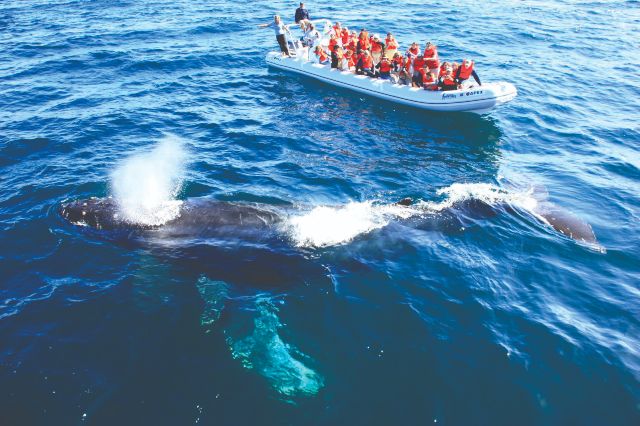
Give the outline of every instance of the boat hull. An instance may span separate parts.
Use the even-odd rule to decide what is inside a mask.
[[[304,75],[337,86],[393,102],[427,110],[442,111],[463,111],[479,113],[487,112],[497,106],[510,101],[518,94],[514,85],[506,82],[486,83],[481,86],[476,86],[453,91],[428,91],[421,88],[414,88],[404,85],[398,85],[386,80],[378,79],[330,68],[330,65],[322,65],[307,61],[299,57],[295,58],[282,57],[281,52],[270,52],[266,57],[267,64],[271,67]]]

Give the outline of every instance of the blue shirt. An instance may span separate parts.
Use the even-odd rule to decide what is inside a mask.
[[[303,19],[310,20],[310,17],[307,9],[304,9],[300,7],[296,9],[295,16],[295,22],[298,23]]]

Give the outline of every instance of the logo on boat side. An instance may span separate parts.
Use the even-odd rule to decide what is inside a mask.
[[[442,97],[443,101],[445,99],[449,99],[458,97],[471,96],[479,94],[481,94],[484,92],[481,90],[476,90],[478,91],[465,92],[458,95],[457,94],[443,93]]]

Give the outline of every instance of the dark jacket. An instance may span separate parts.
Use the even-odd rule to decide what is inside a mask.
[[[295,22],[298,23],[302,20],[307,19],[305,20],[310,20],[310,18],[308,10],[300,7],[296,9],[295,14]]]

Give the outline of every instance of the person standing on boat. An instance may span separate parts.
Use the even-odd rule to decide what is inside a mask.
[[[270,27],[274,28],[276,39],[280,47],[283,57],[290,57],[290,55],[285,34],[289,27],[283,24],[279,15],[275,15],[273,22],[266,24],[262,24],[257,27],[261,28],[265,28]]]
[[[298,23],[303,20],[310,20],[309,11],[305,8],[305,4],[301,2],[299,8],[296,9],[295,14],[295,22]]]
[[[476,82],[481,86],[480,80],[474,68],[474,61],[465,58],[462,63],[455,72],[455,79],[458,84],[462,84],[468,80],[470,76],[473,76]]]

